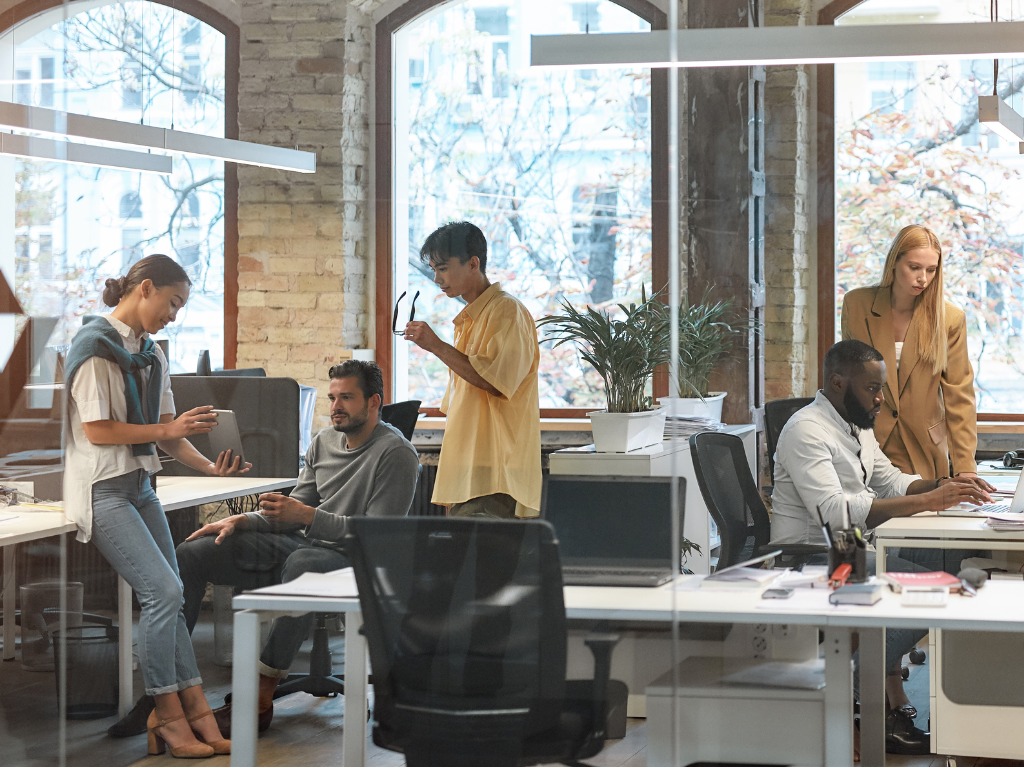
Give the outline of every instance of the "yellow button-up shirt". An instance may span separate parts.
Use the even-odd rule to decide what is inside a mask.
[[[527,309],[495,283],[461,311],[454,320],[454,347],[467,356],[475,371],[501,393],[501,397],[490,394],[451,372],[441,408],[447,419],[432,500],[435,504],[448,505],[491,494],[506,493],[517,501],[517,516],[536,516],[540,507],[541,477],[538,371],[540,355],[535,322]]]

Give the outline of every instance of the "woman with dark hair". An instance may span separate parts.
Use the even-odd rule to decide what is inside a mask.
[[[161,754],[167,745],[175,758],[199,758],[230,753],[230,741],[223,738],[201,688],[201,679],[182,611],[182,588],[167,519],[148,477],[160,469],[156,446],[187,466],[208,475],[233,475],[250,469],[226,450],[212,463],[192,446],[187,437],[210,432],[217,421],[211,406],[199,406],[176,417],[166,357],[149,336],[170,324],[189,297],[191,282],[182,267],[166,255],[151,255],[137,262],[123,278],[107,279],[102,301],[114,311],[85,324],[73,340],[65,366],[66,406],[64,497],[66,514],[78,527],[78,541],[92,541],[112,566],[133,588],[141,605],[138,650],[147,694],[154,696],[155,708],[147,720],[149,754]]]

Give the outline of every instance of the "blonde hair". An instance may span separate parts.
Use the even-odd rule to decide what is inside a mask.
[[[945,303],[943,293],[943,255],[941,245],[936,235],[929,229],[920,225],[909,225],[900,230],[892,242],[883,269],[880,287],[890,287],[894,282],[897,262],[908,251],[920,248],[931,248],[939,255],[935,276],[916,301],[914,312],[923,314],[918,329],[918,355],[925,363],[930,363],[934,374],[938,374],[946,368],[948,342],[945,331]]]

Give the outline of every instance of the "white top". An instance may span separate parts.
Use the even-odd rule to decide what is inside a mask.
[[[92,487],[95,482],[126,474],[142,468],[151,474],[160,470],[161,464],[157,454],[134,456],[130,445],[93,445],[85,436],[81,423],[104,420],[128,421],[122,369],[115,362],[94,356],[83,363],[74,375],[68,405],[69,428],[66,436],[63,492],[65,515],[78,526],[78,541],[89,542],[92,532]],[[137,354],[147,333],[137,337],[128,325],[108,315],[92,322],[108,322],[119,332],[128,351]],[[175,411],[167,362],[158,345],[156,351],[163,369],[163,377],[160,413],[173,415]],[[146,379],[144,375],[141,396],[144,402]]]
[[[775,461],[775,479],[772,500],[772,543],[825,543],[817,510],[819,506],[824,519],[834,532],[845,527],[844,514],[848,507],[850,524],[863,528],[874,499],[904,496],[910,485],[921,476],[901,473],[882,452],[871,429],[859,429],[844,420],[820,390],[812,403],[796,412],[785,425],[778,440]]]
[[[899,365],[904,345],[904,342],[895,342],[895,357],[897,364],[897,368]]]

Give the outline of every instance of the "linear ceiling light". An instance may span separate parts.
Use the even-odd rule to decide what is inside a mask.
[[[1024,22],[981,23],[776,27],[701,29],[632,33],[531,36],[531,66],[600,67],[604,66],[681,67],[685,68],[731,66],[821,64],[860,61],[1024,57]],[[672,36],[676,38],[677,61],[669,56]]]
[[[997,95],[983,95],[978,97],[978,110],[979,122],[1008,142],[1019,142],[1024,141],[1024,118]]]
[[[0,133],[0,154],[16,156],[28,159],[100,166],[133,171],[169,175],[172,171],[171,157],[162,155],[91,145],[60,141],[44,138],[4,133]]]
[[[315,153],[168,129],[8,102],[0,100],[0,125],[14,130],[58,136],[66,136],[190,155],[208,157],[225,161],[313,174],[316,170],[316,157]]]

